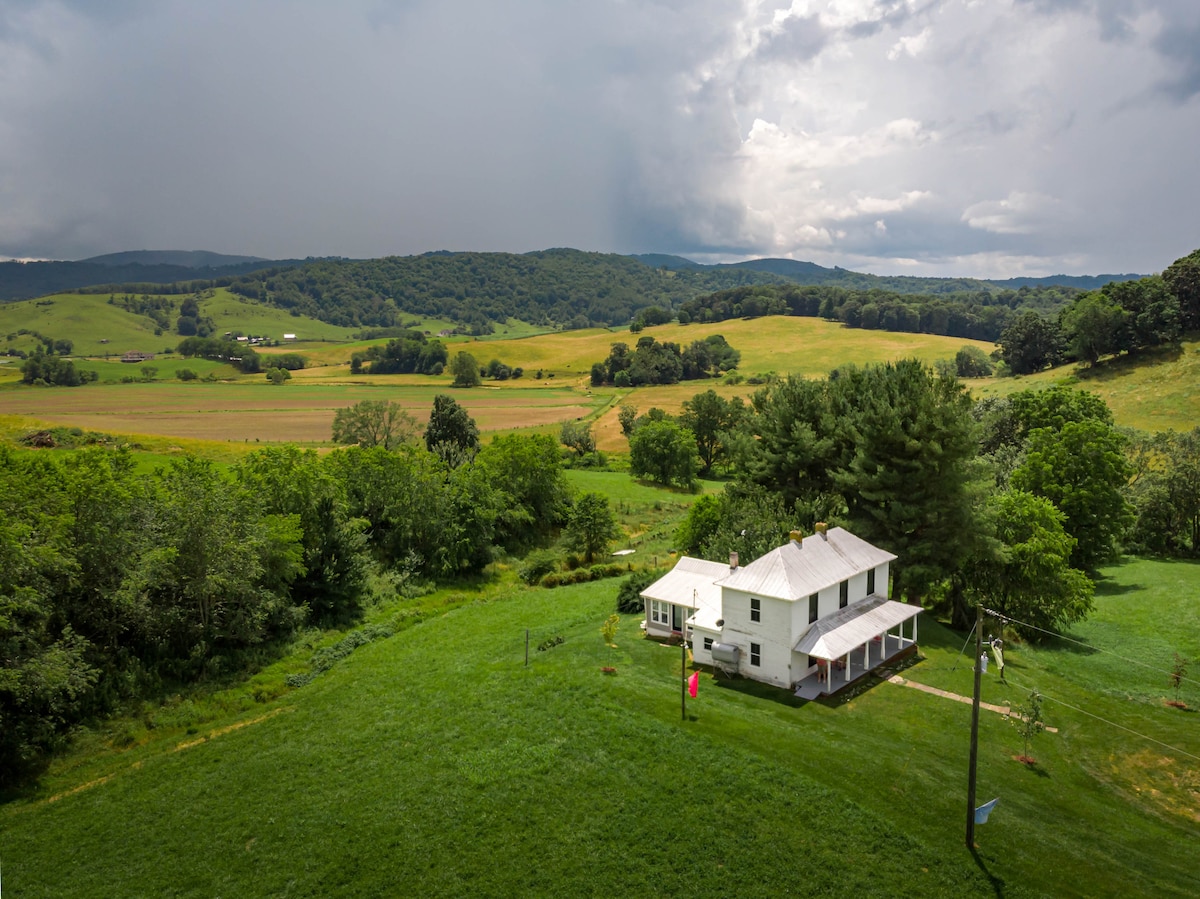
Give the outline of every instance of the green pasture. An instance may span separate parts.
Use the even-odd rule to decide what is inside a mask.
[[[680,720],[680,651],[641,638],[635,616],[623,616],[614,649],[602,644],[599,625],[613,608],[614,581],[551,590],[514,587],[501,575],[474,586],[374,609],[371,618],[397,628],[395,635],[361,647],[304,688],[283,688],[283,674],[301,671],[319,636],[246,684],[197,704],[185,699],[138,719],[133,737],[120,720],[103,733],[53,763],[34,792],[0,808],[0,841],[6,886],[13,896],[292,896],[463,895],[1194,896],[1200,888],[1195,762],[1181,753],[1200,754],[1193,716],[1152,701],[1109,696],[1059,647],[1010,649],[1010,678],[1046,692],[1045,720],[1058,731],[1035,738],[1032,769],[1012,759],[1023,747],[1010,719],[985,709],[980,722],[979,797],[1001,799],[970,853],[963,843],[970,706],[883,681],[827,702],[801,703],[774,689],[702,674],[699,693]],[[959,652],[964,635],[921,621],[922,658],[900,671],[904,678],[969,693],[971,674]],[[1152,563],[1134,563],[1105,571],[1111,590],[1098,601],[1153,610],[1163,573]],[[1200,565],[1172,573],[1189,590],[1178,632],[1200,640]],[[1019,700],[1021,690],[999,686],[992,671],[985,679],[986,701]],[[558,635],[564,642],[540,653],[536,646]],[[526,628],[531,635],[530,665],[524,665]],[[1174,751],[1135,735],[1154,735]]]
[[[977,395],[1005,395],[1023,389],[1037,389],[1056,383],[1092,392],[1104,399],[1112,410],[1117,424],[1153,432],[1164,430],[1189,431],[1200,421],[1200,340],[1184,340],[1179,347],[1103,361],[1095,366],[1077,365],[1062,366],[1036,374],[1014,378],[1000,378],[966,382]]]
[[[37,341],[30,336],[16,334],[20,329],[33,330],[55,339],[68,339],[73,342],[75,354],[85,356],[120,355],[128,351],[160,352],[177,345],[182,338],[169,330],[156,334],[158,326],[150,317],[125,311],[121,306],[108,303],[109,294],[58,294],[31,300],[0,304],[0,351],[10,348],[31,351]],[[282,340],[283,333],[295,333],[298,340],[349,340],[358,329],[336,326],[234,296],[220,287],[212,297],[202,299],[199,304],[203,315],[213,318],[217,335],[230,331],[259,334]],[[168,317],[173,323],[184,294],[167,297],[176,305],[176,312]]]

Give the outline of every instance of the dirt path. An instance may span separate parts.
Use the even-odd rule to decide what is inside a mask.
[[[897,674],[886,679],[891,683],[919,690],[923,692],[960,702],[968,705],[972,703],[972,698],[906,679]],[[1009,706],[1003,706],[980,701],[980,707],[1008,717],[1018,717],[1013,714]],[[1045,727],[1046,732],[1057,733],[1057,728]]]

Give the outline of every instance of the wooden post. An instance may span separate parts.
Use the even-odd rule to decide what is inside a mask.
[[[525,667],[527,667],[529,662],[529,630],[527,627],[525,630]]]
[[[977,605],[976,646],[974,656],[974,686],[972,708],[969,760],[969,773],[967,807],[966,845],[969,850],[974,850],[975,813],[979,719],[981,688],[981,668],[983,611],[982,606]]]

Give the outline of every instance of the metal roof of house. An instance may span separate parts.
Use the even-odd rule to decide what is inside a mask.
[[[727,564],[708,561],[685,556],[680,558],[674,568],[640,593],[642,597],[694,608],[696,612],[688,621],[695,626],[716,630],[716,622],[721,616],[721,590],[714,582],[729,571]]]
[[[769,597],[792,600],[800,599],[897,558],[894,554],[878,548],[840,527],[829,528],[826,536],[815,534],[804,538],[801,544],[791,541],[746,565],[726,574],[716,585]]]
[[[914,617],[922,611],[921,607],[885,599],[881,596],[873,595],[860,602],[850,605],[820,619],[811,626],[794,647],[795,651],[831,661],[842,657],[893,627]]]

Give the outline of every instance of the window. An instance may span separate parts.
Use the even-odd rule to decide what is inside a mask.
[[[750,664],[754,667],[759,667],[761,662],[761,648],[759,643],[750,643]]]
[[[703,649],[707,651],[711,651],[713,644],[713,639],[706,637],[703,640]]]
[[[652,623],[666,625],[670,625],[670,604],[655,600],[651,600],[650,614]]]
[[[867,595],[874,594],[876,585],[875,582],[876,573],[874,568],[867,572]]]
[[[756,598],[751,598],[750,603],[750,618],[752,622],[759,622],[761,619],[761,601]]]
[[[842,581],[839,586],[839,608],[845,608],[848,604],[848,581]]]
[[[819,607],[819,593],[812,593],[809,598],[809,615],[808,620],[810,624],[816,621],[818,617]]]

